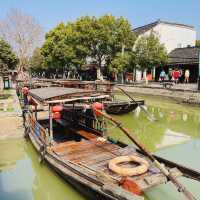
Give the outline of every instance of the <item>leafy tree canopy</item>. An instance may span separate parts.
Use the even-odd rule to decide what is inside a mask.
[[[0,37],[0,68],[1,70],[6,69],[14,69],[16,66],[18,62],[18,60],[10,45],[2,39]]]
[[[45,62],[48,66],[61,67],[73,65],[77,67],[80,67],[86,64],[88,59],[93,62],[97,64],[99,69],[104,63],[108,66],[118,53],[122,51],[122,47],[124,46],[127,48],[132,47],[134,43],[136,38],[131,30],[131,26],[127,20],[122,17],[118,18],[111,15],[106,15],[98,18],[86,16],[78,19],[75,22],[66,24],[62,23],[46,34],[46,40],[42,48],[42,53],[45,57]]]
[[[200,40],[196,40],[196,47],[200,47]]]
[[[135,62],[139,67],[144,68],[156,66],[160,66],[162,64],[167,62],[167,52],[163,44],[160,44],[159,38],[157,37],[155,33],[151,32],[152,33],[148,36],[143,36],[139,38],[138,39],[134,47],[135,58]]]
[[[45,66],[45,62],[44,57],[41,53],[41,49],[40,48],[36,48],[34,51],[32,56],[29,61],[30,66],[30,70],[33,72],[39,72],[45,69],[46,69]]]

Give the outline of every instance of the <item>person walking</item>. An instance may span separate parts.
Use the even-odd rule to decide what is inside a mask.
[[[163,82],[165,79],[166,74],[164,70],[162,70],[160,74],[160,80]]]
[[[175,82],[175,84],[177,84],[179,80],[180,76],[180,72],[177,68],[173,73],[172,75]]]
[[[185,83],[189,83],[189,79],[190,73],[189,69],[186,69],[185,72]]]

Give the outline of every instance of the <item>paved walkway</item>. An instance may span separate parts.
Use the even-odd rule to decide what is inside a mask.
[[[118,85],[120,86],[126,91],[128,92],[146,95],[159,96],[171,98],[180,102],[182,102],[195,105],[200,105],[200,92],[197,91],[197,84],[179,84],[172,86],[173,87],[169,89],[163,88],[163,86],[158,83],[150,83],[147,85],[143,84],[137,85]]]
[[[23,136],[23,127],[22,123],[23,121],[21,115],[22,113],[17,95],[16,96],[15,90],[10,90],[8,91],[0,92],[0,135],[0,139],[12,138],[21,137]]]
[[[166,88],[170,90],[189,91],[195,92],[199,91],[197,89],[197,83],[191,83],[187,84],[183,83],[178,83],[180,84],[175,84],[170,88]],[[163,83],[155,82],[149,82],[148,84],[144,83],[128,84],[129,85],[122,84],[124,85],[120,84],[119,85],[132,87],[147,88],[158,89],[162,89],[164,88],[162,84]]]

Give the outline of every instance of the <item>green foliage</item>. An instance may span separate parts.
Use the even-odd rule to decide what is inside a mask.
[[[86,57],[87,53],[87,49],[82,45],[77,33],[74,30],[74,26],[73,24],[69,24],[65,25],[66,24],[62,23],[48,33],[46,35],[46,40],[41,50],[42,54],[45,58],[45,65],[51,68],[57,68],[55,69],[66,67],[69,69],[71,65],[79,66],[83,64],[84,64],[84,58]]]
[[[0,67],[1,71],[3,69],[14,69],[18,62],[18,60],[10,45],[2,39],[0,37]]]
[[[45,64],[44,64],[45,62],[44,57],[41,53],[41,49],[40,48],[36,48],[34,51],[32,56],[29,61],[30,66],[30,70],[33,72],[39,72],[45,69]]]
[[[200,47],[200,40],[196,40],[196,47]]]
[[[45,42],[41,50],[41,52],[44,57],[44,64],[50,68],[57,69],[61,68],[70,69],[74,68],[79,69],[86,65],[88,60],[98,66],[99,70],[104,63],[107,68],[107,71],[119,73],[123,72],[124,70],[129,71],[133,71],[133,67],[147,68],[160,65],[167,62],[167,53],[164,46],[160,43],[158,38],[153,32],[148,36],[144,36],[137,39],[132,30],[130,23],[125,18],[121,17],[117,18],[111,15],[106,15],[98,18],[86,16],[78,19],[75,22],[66,24],[62,23],[47,33]]]
[[[131,59],[131,55],[129,53],[125,53],[123,56],[120,52],[119,54],[117,54],[115,58],[114,58],[109,66],[109,70],[110,72],[121,73],[125,70],[129,68],[130,63]]]
[[[55,68],[67,66],[68,69],[70,66],[74,66],[78,68],[82,67],[86,62],[88,58],[100,68],[103,62],[108,66],[118,53],[121,52],[122,46],[124,45],[128,48],[132,47],[135,41],[135,37],[131,29],[131,26],[127,20],[122,17],[116,18],[111,15],[106,15],[99,18],[86,16],[80,18],[73,23],[66,24],[62,23],[46,34],[46,40],[42,48],[42,53],[45,58],[45,64],[48,66],[52,66]]]
[[[142,68],[147,68],[155,66],[159,66],[167,62],[167,53],[165,48],[164,45],[160,44],[159,39],[155,34],[156,33],[150,32],[152,33],[148,36],[143,36],[139,38],[135,45],[134,51],[135,55],[135,61],[138,66]]]

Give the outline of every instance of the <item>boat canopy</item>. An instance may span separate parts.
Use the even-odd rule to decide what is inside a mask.
[[[71,102],[74,101],[84,100],[95,99],[100,99],[107,98],[110,96],[108,95],[102,95],[99,93],[93,90],[89,90],[76,88],[72,88],[56,87],[44,87],[46,88],[31,89],[29,92],[29,96],[30,96],[38,102],[43,104],[47,103],[47,104]]]

